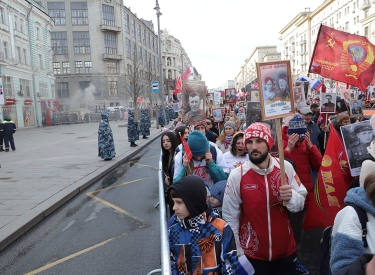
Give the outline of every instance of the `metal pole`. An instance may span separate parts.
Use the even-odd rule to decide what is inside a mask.
[[[161,101],[162,115],[164,118],[164,120],[167,124],[170,123],[165,121],[164,106],[164,94],[163,75],[162,63],[161,46],[160,27],[160,17],[162,14],[160,11],[160,7],[158,3],[158,0],[156,0],[156,5],[154,9],[157,11],[156,15],[157,13],[158,32],[158,43],[159,53],[158,51],[159,57],[159,94],[161,91]],[[160,98],[160,93],[159,96]]]

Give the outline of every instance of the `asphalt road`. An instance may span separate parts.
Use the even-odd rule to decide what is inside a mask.
[[[155,206],[158,201],[158,164],[160,153],[160,142],[158,138],[133,158],[107,177],[92,185],[86,190],[68,202],[0,253],[0,274],[4,275],[33,274],[83,274],[146,274],[155,269],[160,268],[160,234],[159,211]]]
[[[0,253],[0,274],[4,275],[33,274],[72,274],[76,275],[91,274],[119,274],[144,275],[155,269],[160,268],[160,236],[159,211],[155,206],[158,201],[158,186],[157,177],[160,148],[160,141],[158,138],[133,158],[107,177],[92,185],[86,190],[66,203],[55,212],[25,234]],[[301,263],[307,267],[312,275],[319,274],[319,245],[322,229],[316,229],[304,233],[298,257]]]

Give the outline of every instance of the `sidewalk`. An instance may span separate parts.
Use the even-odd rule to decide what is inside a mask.
[[[127,139],[127,121],[110,121],[115,143],[116,157],[110,161],[105,161],[98,157],[98,129],[99,123],[92,123],[20,129],[14,134],[16,148],[16,152],[0,152],[0,251],[68,200],[110,171],[118,166],[121,162],[135,154],[161,135],[161,127],[157,129],[154,121],[150,130],[151,134],[148,139],[141,139],[135,143],[140,146],[132,148]]]

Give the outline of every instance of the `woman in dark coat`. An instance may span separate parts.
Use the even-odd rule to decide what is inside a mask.
[[[115,149],[113,135],[108,119],[109,115],[106,111],[101,113],[101,118],[102,118],[99,124],[98,137],[98,150],[99,148],[98,156],[105,160],[110,160],[115,157]]]
[[[173,181],[174,169],[174,160],[175,152],[177,145],[177,140],[175,135],[173,131],[162,132],[161,138],[162,158],[162,167],[164,183],[164,188],[165,194],[167,194],[167,190]],[[173,202],[170,198],[166,196],[166,202],[169,206],[170,215],[172,216],[174,212],[172,208],[173,208]]]

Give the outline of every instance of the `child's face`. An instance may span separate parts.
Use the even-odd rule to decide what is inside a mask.
[[[172,198],[173,202],[174,202],[173,209],[175,212],[178,218],[182,220],[190,216],[190,214],[185,204],[181,198]]]
[[[210,205],[213,207],[220,207],[222,204],[218,199],[212,196],[210,198]]]

